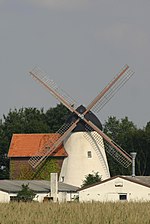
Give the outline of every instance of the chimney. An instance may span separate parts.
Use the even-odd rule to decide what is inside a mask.
[[[135,177],[135,162],[136,154],[138,153],[134,152],[131,152],[130,154],[132,157],[132,177]]]
[[[51,197],[52,197],[54,202],[57,202],[58,196],[58,173],[52,173],[50,174],[51,178],[50,185],[51,193]]]

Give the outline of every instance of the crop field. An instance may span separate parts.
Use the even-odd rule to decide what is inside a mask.
[[[146,224],[150,223],[150,203],[147,202],[143,203],[129,203],[125,202],[109,203],[76,203],[78,202],[70,203],[61,203],[61,204],[49,202],[41,203],[22,203],[12,202],[8,204],[0,203],[0,224],[60,224],[118,224]]]

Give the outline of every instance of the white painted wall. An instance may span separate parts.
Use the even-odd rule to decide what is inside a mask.
[[[58,195],[58,201],[60,202],[75,201],[75,198],[78,197],[79,194],[78,193],[64,192],[59,192]]]
[[[102,176],[102,180],[108,179],[110,176],[107,160],[104,148],[102,137],[95,132],[93,131],[91,134],[93,139],[94,137],[92,136],[97,136],[100,140],[99,142],[94,141],[96,142],[94,144],[90,144],[90,142],[86,139],[85,132],[78,132],[72,133],[68,139],[64,142],[64,147],[68,154],[68,157],[64,159],[64,160],[61,171],[59,180],[61,182],[63,178],[65,183],[80,187],[81,186],[84,179],[85,179],[85,175],[92,173],[92,171],[98,172]],[[88,158],[88,151],[91,151],[92,155],[92,158]],[[100,141],[101,141],[102,144],[100,146]]]
[[[0,191],[0,203],[9,203],[10,201],[10,197],[13,196],[17,196],[17,193],[9,193],[2,191]],[[44,197],[48,195],[47,193],[39,193],[37,194],[36,194],[33,200],[35,201],[42,202],[44,198]]]
[[[58,201],[59,202],[74,201],[75,197],[77,197],[79,195],[77,191],[77,193],[67,192],[58,192],[57,195],[57,197],[55,201],[54,202]],[[36,195],[34,199],[33,199],[34,201],[43,202],[45,196],[46,197],[51,197],[51,194],[49,193],[39,193],[37,194]]]
[[[46,197],[50,195],[47,193],[39,193],[37,194],[36,194],[33,200],[39,202],[43,202],[45,196]]]
[[[8,193],[1,191],[0,192],[0,203],[8,203],[10,201],[10,197]]]
[[[127,201],[150,201],[150,188],[148,187],[143,186],[139,184],[131,182],[132,181],[125,180],[119,177],[115,178],[117,179],[113,179],[98,185],[79,191],[79,200],[80,202],[95,201],[99,201],[103,202],[108,201],[118,201],[119,199],[119,195],[122,194],[127,194]]]
[[[78,197],[78,193],[64,192],[58,192],[57,197],[59,202],[74,201],[75,197]],[[17,196],[17,194],[9,193],[1,191],[0,192],[0,203],[9,203],[10,201],[10,197],[13,196]],[[48,193],[37,193],[34,198],[33,200],[41,203],[42,201],[43,203],[44,197],[50,197],[50,194]]]
[[[57,196],[58,200],[57,201],[59,202],[74,201],[77,196],[78,198],[79,193],[78,195],[78,191],[77,193],[65,192],[58,192]],[[5,191],[0,191],[0,203],[9,203],[10,201],[10,197],[13,196],[17,196],[17,192],[16,194],[4,192]],[[35,201],[39,202],[43,202],[45,196],[46,197],[50,197],[50,194],[48,193],[37,193],[33,199]]]

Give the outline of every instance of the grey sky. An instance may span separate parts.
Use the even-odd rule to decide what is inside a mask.
[[[150,108],[149,104],[150,88],[150,77],[149,73],[150,69],[150,0],[144,0],[72,0],[0,0],[0,104],[0,118],[11,109],[25,107],[34,107],[47,109],[56,105],[57,101],[28,75],[28,71],[37,65],[41,68],[60,86],[65,90],[80,103],[87,105],[105,86],[119,71],[123,65],[127,63],[135,72],[134,76],[128,82],[107,105],[103,109],[98,116],[103,123],[110,116],[115,116],[119,119],[126,116],[138,126],[143,128],[150,119]]]

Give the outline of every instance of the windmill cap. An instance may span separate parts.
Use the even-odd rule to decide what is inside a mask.
[[[102,125],[99,119],[90,111],[86,113],[85,117],[88,121],[89,120],[96,126],[101,130],[102,130]],[[95,131],[89,126],[87,126],[83,120],[80,120],[77,125],[76,128],[71,132],[80,132],[87,131],[88,128],[88,131]],[[67,120],[66,123],[71,123],[76,121],[78,117],[75,113],[72,113]],[[76,110],[81,114],[83,114],[86,110],[86,108],[82,105],[80,105]]]

